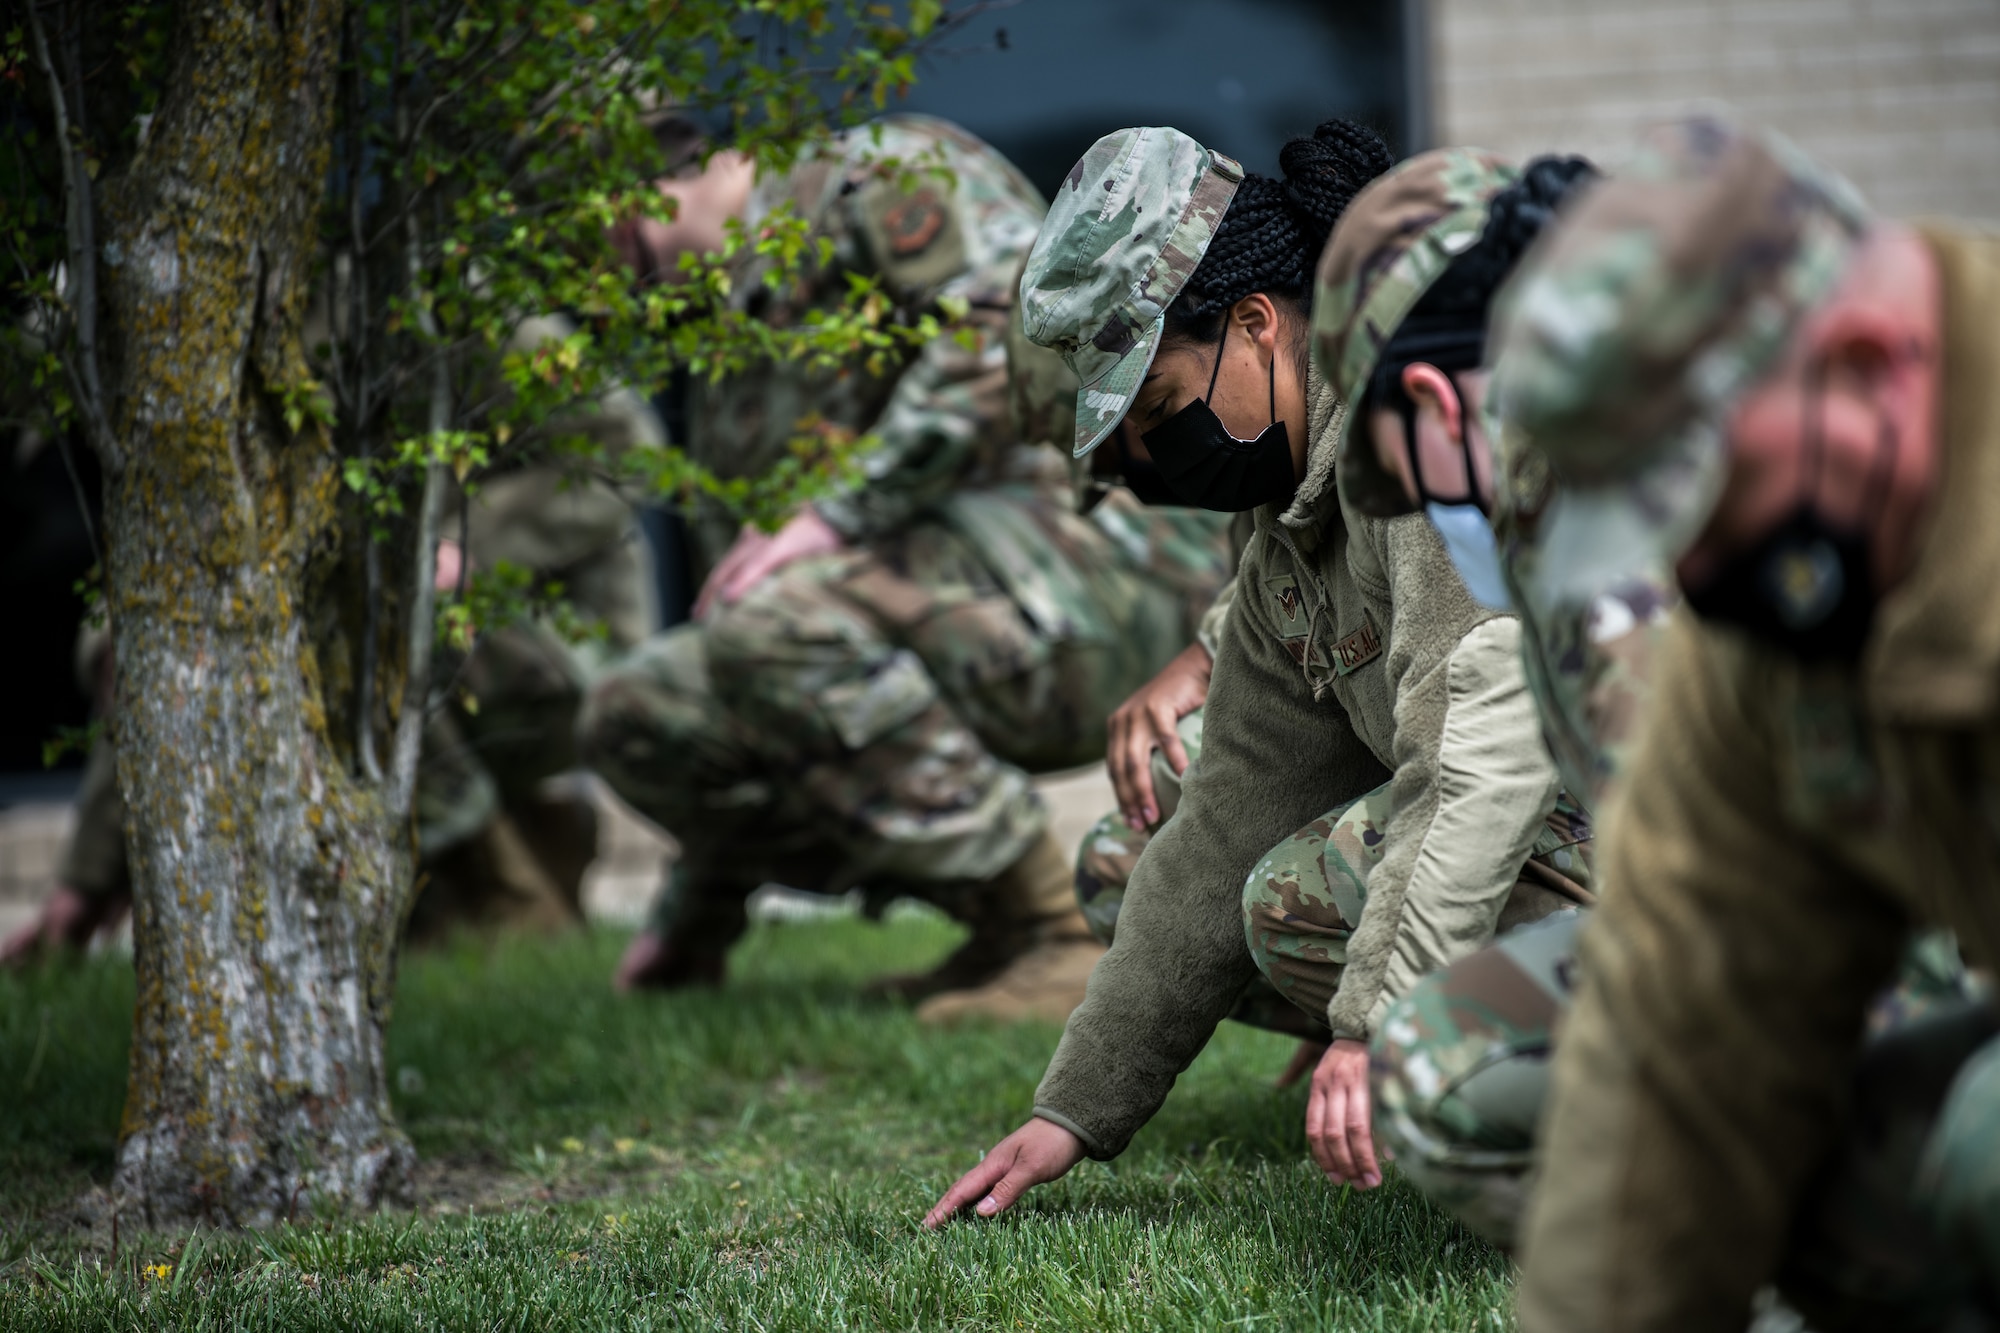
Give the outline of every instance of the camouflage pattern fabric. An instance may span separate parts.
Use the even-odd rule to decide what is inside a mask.
[[[1151,773],[1160,820],[1149,829],[1132,830],[1117,809],[1099,819],[1079,844],[1075,881],[1079,905],[1094,934],[1109,947],[1125,891],[1140,856],[1158,830],[1178,808],[1183,777],[1175,773],[1157,748],[1152,754]],[[1176,729],[1191,766],[1198,761],[1202,746],[1204,710],[1199,708],[1178,720]]]
[[[528,800],[542,781],[579,766],[573,733],[587,675],[576,650],[545,625],[530,621],[483,634],[469,654],[439,662],[441,676],[455,678],[462,689],[427,721],[415,800],[420,854],[429,859],[472,838],[505,808]]]
[[[654,637],[594,687],[579,729],[587,760],[627,800],[681,839],[689,868],[659,901],[652,924],[665,929],[700,918],[736,928],[712,900],[739,898],[767,879],[822,893],[863,886],[877,899],[911,893],[963,918],[976,914],[978,886],[1012,865],[1044,829],[1045,817],[1024,771],[1077,766],[1103,754],[1107,714],[1187,642],[1196,611],[1222,579],[1227,561],[1226,521],[1210,522],[1206,549],[1172,518],[1120,513],[1117,524],[1146,536],[1144,565],[1105,526],[1070,513],[1057,458],[1045,450],[1055,485],[963,491],[942,515],[842,554],[795,562],[704,623]],[[1011,552],[1005,578],[990,566],[981,548]],[[987,529],[977,546],[963,529],[977,522]],[[1181,586],[1206,567],[1207,588]]]
[[[1365,187],[1345,212],[1330,239],[1316,272],[1312,338],[1314,360],[1342,403],[1361,403],[1383,350],[1411,310],[1458,256],[1477,242],[1485,226],[1491,198],[1519,178],[1517,166],[1477,149],[1447,148],[1411,157]],[[1342,496],[1361,513],[1392,517],[1412,510],[1400,484],[1382,470],[1355,413],[1347,415],[1336,448],[1336,474]]]
[[[1157,351],[1167,309],[1198,266],[1244,176],[1239,164],[1171,128],[1145,127],[1117,131],[1098,140],[1068,173],[1035,242],[1020,283],[1023,330],[1030,341],[1059,352],[1079,379],[1073,455],[1089,454],[1124,417]]]
[[[1630,579],[1581,606],[1544,606],[1531,596],[1541,517],[1557,492],[1547,461],[1488,413],[1487,438],[1500,441],[1493,527],[1513,606],[1523,621],[1523,665],[1566,789],[1596,804],[1633,737],[1646,687],[1652,641],[1678,597],[1669,572]],[[1483,231],[1491,199],[1518,177],[1515,166],[1477,150],[1452,148],[1415,156],[1366,188],[1349,208],[1330,240],[1317,272],[1314,312],[1314,354],[1341,394],[1356,401],[1364,394],[1383,349],[1427,290]],[[1361,512],[1389,515],[1410,509],[1399,482],[1382,470],[1363,432],[1349,429],[1340,440],[1337,477],[1342,493]]]
[[[1535,1132],[1546,1095],[1550,1058],[1575,985],[1577,932],[1588,914],[1567,910],[1501,935],[1493,946],[1431,976],[1391,1005],[1370,1052],[1376,1134],[1393,1151],[1400,1170],[1433,1200],[1491,1242],[1511,1248],[1536,1154]],[[1852,1265],[1883,1242],[1869,1239],[1872,1227],[1896,1237],[1909,1210],[1880,1211],[1884,1171],[1908,1186],[1915,1172],[1912,1140],[1868,1133],[1853,1140],[1850,1165],[1829,1170],[1822,1186],[1821,1237],[1796,1249],[1794,1263],[1812,1271],[1811,1284],[1856,1295]],[[1941,1060],[1939,1040],[1925,1025],[1966,1010],[1977,991],[1948,936],[1930,931],[1913,938],[1895,986],[1880,996],[1870,1014],[1870,1032],[1891,1050],[1912,1049],[1929,1063]],[[2000,1147],[2000,1136],[1972,1140]],[[1923,1110],[1927,1118],[1938,1107],[1935,1098]]]
[[[2000,1135],[1992,1070],[2000,1053],[2000,1024],[1989,1002],[1959,992],[1933,999],[1920,1016],[1875,1033],[1863,1048],[1852,1082],[1848,1130],[1805,1190],[1776,1285],[1817,1333],[1872,1333],[1876,1330],[1959,1328],[1953,1313],[1984,1298],[1978,1271],[1995,1272],[1992,1229],[2000,1201],[1993,1165]]]
[[[1570,788],[1601,798],[1624,764],[1649,687],[1648,664],[1677,597],[1671,561],[1705,517],[1718,477],[1720,406],[1762,372],[1801,313],[1829,289],[1866,214],[1846,184],[1814,167],[1785,142],[1704,119],[1662,127],[1617,178],[1591,193],[1495,304],[1493,400],[1507,403],[1507,419],[1489,424],[1499,478],[1493,524],[1513,605],[1523,621],[1524,662],[1557,764]],[[1726,209],[1691,203],[1661,209],[1661,190],[1699,178]],[[1584,331],[1573,316],[1582,308],[1605,311],[1606,326]],[[1552,453],[1572,481],[1565,496],[1553,485]],[[1743,264],[1715,264],[1717,246],[1746,256]],[[1635,407],[1634,376],[1650,384],[1645,407]],[[1601,485],[1613,475],[1624,477],[1624,499]],[[1725,236],[1703,230],[1718,217],[1728,220]],[[1629,543],[1620,537],[1641,527],[1649,536]]]
[[[732,275],[731,303],[780,327],[800,323],[846,299],[850,276],[878,281],[901,322],[943,312],[941,303],[966,302],[970,348],[948,333],[881,366],[766,361],[712,383],[701,377],[689,390],[687,451],[724,478],[758,477],[818,439],[874,436],[854,483],[814,503],[821,517],[853,542],[894,532],[974,476],[1000,467],[1017,438],[1009,426],[1006,327],[1019,273],[1045,209],[1037,190],[1000,154],[958,127],[930,117],[894,114],[807,149],[791,171],[758,177],[746,219],[752,228],[781,208],[789,208],[831,247],[832,259],[783,292],[766,284],[763,261],[747,248]],[[701,577],[738,535],[738,520],[720,506],[703,501],[689,514]]]
[[[834,259],[797,291],[773,292],[748,260],[732,297],[771,320],[803,319],[844,293],[850,274],[876,278],[910,318],[954,297],[971,304],[972,349],[945,335],[880,374],[769,364],[697,389],[690,403],[692,452],[725,475],[750,475],[787,456],[801,428],[875,434],[859,485],[814,506],[853,545],[847,553],[789,566],[703,625],[658,636],[613,670],[593,693],[581,726],[587,756],[618,792],[681,839],[685,857],[655,909],[654,926],[725,941],[741,922],[733,903],[764,879],[831,893],[860,884],[876,898],[915,893],[966,919],[980,911],[977,887],[1015,862],[1044,828],[1024,770],[1083,764],[1103,753],[1105,716],[1178,650],[1229,571],[1224,517],[1147,510],[1124,497],[1077,516],[1062,458],[1042,444],[1067,437],[1076,381],[1059,361],[1015,334],[1010,384],[1008,333],[1021,266],[1044,213],[1039,195],[1002,156],[959,129],[926,117],[892,116],[834,140],[754,188],[750,222],[788,202],[832,244]],[[713,561],[736,533],[723,515],[695,515],[704,558]]]
[[[1511,1245],[1535,1153],[1535,1127],[1546,1092],[1553,1029],[1573,986],[1575,932],[1582,914],[1572,910],[1508,933],[1489,948],[1427,978],[1391,1006],[1370,1052],[1376,1132],[1404,1173],[1433,1200],[1491,1242]]]
[[[1094,934],[1109,947],[1123,898],[1138,859],[1157,832],[1179,807],[1183,776],[1175,773],[1157,748],[1151,755],[1150,773],[1160,816],[1149,829],[1133,830],[1117,809],[1105,814],[1092,827],[1079,844],[1074,881],[1079,905]],[[1198,708],[1178,720],[1176,729],[1191,769],[1201,753],[1205,709]]]
[[[1566,787],[1600,807],[1626,765],[1652,689],[1652,662],[1680,593],[1669,567],[1638,571],[1579,602],[1547,602],[1537,570],[1544,557],[1543,521],[1559,491],[1546,459],[1514,432],[1490,428],[1489,438],[1501,441],[1496,462],[1498,477],[1492,521],[1502,572],[1515,612],[1521,622],[1524,673],[1537,705],[1547,743]]]
[[[1917,1169],[1915,1195],[1927,1226],[1925,1239],[1942,1236],[1953,1254],[1971,1257],[1970,1266],[1988,1276],[2000,1271],[2000,1039],[1990,1037],[1957,1066],[1941,1110],[1925,1143]],[[1991,995],[1979,1006],[1983,1017],[1991,1024]],[[1925,1031],[1938,1033],[1942,1025],[1933,1023]]]
[[[1390,811],[1389,785],[1385,784],[1307,825],[1268,853],[1249,874],[1242,900],[1247,945],[1259,968],[1283,997],[1308,1014],[1322,1015],[1338,989],[1349,940],[1366,904],[1368,872],[1381,860]],[[1561,911],[1575,900],[1560,890],[1590,889],[1589,845],[1592,834],[1587,817],[1565,794],[1550,814],[1499,920],[1502,930]]]
[[[1500,295],[1493,318],[1494,393],[1515,429],[1563,474],[1568,486],[1545,520],[1530,587],[1537,603],[1551,607],[1587,605],[1599,592],[1669,566],[1704,524],[1722,477],[1722,421],[1730,403],[1770,365],[1803,315],[1831,291],[1869,217],[1854,190],[1779,137],[1699,117],[1658,128],[1619,174],[1591,191]]]

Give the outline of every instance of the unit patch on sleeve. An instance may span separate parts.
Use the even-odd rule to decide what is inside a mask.
[[[905,192],[895,178],[876,176],[860,188],[850,206],[858,209],[860,225],[882,277],[899,300],[925,299],[963,270],[967,259],[966,244],[949,191],[937,184],[923,183]]]
[[[935,241],[946,224],[946,209],[935,190],[926,187],[898,200],[883,212],[882,224],[889,253],[897,258],[907,258],[919,254]]]

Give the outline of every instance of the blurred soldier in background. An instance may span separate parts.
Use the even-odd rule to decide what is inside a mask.
[[[429,878],[416,899],[409,926],[411,938],[430,939],[457,925],[492,925],[547,930],[582,921],[581,881],[598,848],[596,809],[579,790],[556,790],[550,780],[579,767],[574,730],[585,689],[610,659],[638,644],[657,621],[642,543],[630,502],[612,486],[548,463],[514,468],[484,480],[463,509],[466,547],[462,557],[441,550],[440,586],[456,585],[446,564],[462,558],[469,572],[509,565],[528,571],[534,588],[560,584],[562,600],[589,636],[571,643],[540,617],[482,632],[469,653],[445,655],[437,670],[446,700],[428,721],[416,802],[420,855]],[[634,392],[621,386],[516,438],[519,452],[534,459],[545,440],[584,438],[613,463],[628,450],[662,447],[666,437],[652,408]],[[566,318],[546,316],[524,322],[511,345],[523,349],[565,338],[572,330]]]
[[[2000,948],[2000,871],[1987,795],[1993,785],[2000,461],[2000,247],[1990,233],[1871,219],[1849,189],[1777,139],[1695,120],[1659,131],[1625,175],[1591,193],[1531,260],[1494,329],[1506,438],[1530,442],[1564,481],[1536,515],[1535,559],[1515,571],[1524,595],[1540,607],[1582,607],[1636,574],[1675,567],[1692,614],[1674,617],[1653,676],[1654,701],[1622,777],[1599,864],[1607,900],[1583,935],[1580,985],[1555,1062],[1542,1177],[1526,1217],[1519,1319],[1524,1330],[1740,1330],[1755,1288],[1774,1279],[1818,1330],[1990,1328],[2000,1262],[2000,1055],[1988,1002],[1942,1003],[1869,1039],[1868,1011],[1917,925],[1948,924],[1982,964]]]
[[[809,150],[790,171],[759,178],[745,159],[718,152],[702,171],[658,182],[680,205],[672,225],[635,219],[613,235],[641,279],[671,277],[678,254],[720,250],[728,219],[753,226],[787,203],[833,246],[833,258],[795,291],[768,288],[746,252],[731,298],[768,319],[793,321],[841,298],[851,274],[871,278],[906,318],[964,302],[970,346],[947,332],[883,374],[769,363],[691,391],[687,449],[723,476],[754,475],[782,458],[800,433],[872,434],[859,482],[803,507],[774,535],[737,527],[716,509],[691,515],[704,581],[695,622],[652,638],[593,690],[581,726],[585,758],[624,798],[677,836],[683,853],[615,978],[621,987],[715,983],[744,924],[746,896],[768,880],[827,894],[861,887],[874,907],[904,894],[933,903],[971,929],[971,939],[934,972],[896,982],[929,1019],[1067,1015],[1100,951],[1076,907],[1066,858],[1054,842],[1027,772],[1085,764],[1103,752],[1105,715],[1180,649],[1228,570],[1223,519],[1114,498],[1079,517],[1062,457],[1045,445],[1069,435],[1061,400],[1075,391],[1060,361],[1031,347],[1013,377],[1023,419],[1010,422],[1007,328],[1019,272],[1045,210],[1032,185],[987,145],[944,121],[895,115]]]
[[[1432,221],[1413,228],[1382,197],[1359,200],[1330,249],[1315,313],[1323,357],[1350,352],[1347,330],[1363,326],[1389,332],[1364,405],[1371,427],[1341,464],[1341,488],[1353,505],[1379,514],[1424,510],[1439,530],[1468,586],[1517,609],[1524,623],[1522,657],[1561,771],[1600,807],[1622,770],[1649,695],[1653,652],[1679,594],[1664,566],[1637,566],[1584,601],[1545,602],[1525,595],[1522,578],[1544,554],[1536,542],[1556,491],[1545,460],[1516,435],[1498,457],[1486,393],[1488,307],[1504,279],[1582,182],[1577,160],[1540,159],[1487,204],[1483,218],[1445,208],[1440,200],[1404,200]],[[1505,1247],[1514,1241],[1557,1029],[1570,997],[1579,916],[1567,913],[1429,977],[1392,1006],[1372,1051],[1378,1129],[1405,1173],[1474,1229]],[[1879,1028],[1904,1023],[1965,996],[1965,979],[1948,938],[1932,935],[1912,948],[1897,986],[1879,1000],[1871,1019]],[[1393,274],[1404,289],[1369,293],[1354,275]],[[1478,224],[1479,243],[1454,255],[1445,240]]]
[[[539,619],[517,622],[480,635],[469,652],[441,654],[434,677],[446,696],[427,723],[416,803],[422,881],[408,927],[412,939],[434,940],[456,926],[558,929],[581,920],[580,881],[596,850],[596,811],[579,793],[550,790],[547,780],[577,767],[573,726],[584,688],[601,660],[642,640],[654,617],[631,507],[615,490],[547,463],[506,467],[452,506],[464,518],[464,539],[441,544],[439,589],[455,589],[462,573],[511,565],[527,571],[535,587],[559,583],[578,620],[601,628],[601,637],[572,645]],[[77,800],[77,822],[53,890],[36,919],[0,944],[0,962],[18,961],[50,948],[80,948],[120,923],[131,899],[115,755],[114,627],[80,636],[77,666],[106,725],[93,745]],[[629,390],[615,389],[518,437],[518,452],[532,460],[547,438],[586,436],[612,456],[665,442],[653,409]],[[523,322],[510,346],[525,349],[570,332],[566,319],[546,317]]]

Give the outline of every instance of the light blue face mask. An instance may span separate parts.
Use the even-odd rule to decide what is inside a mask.
[[[1442,499],[1429,494],[1416,454],[1416,414],[1414,406],[1406,397],[1403,404],[1404,440],[1410,467],[1427,517],[1441,539],[1451,563],[1473,600],[1489,610],[1512,610],[1511,598],[1502,573],[1496,542],[1487,516],[1470,494],[1456,499]],[[1460,404],[1466,427],[1459,439],[1468,485],[1474,474],[1469,437],[1470,424]],[[1499,438],[1493,432],[1498,426],[1483,403],[1480,410],[1491,439]]]
[[[1511,600],[1501,569],[1496,543],[1487,518],[1477,506],[1470,503],[1446,503],[1431,499],[1425,505],[1425,512],[1442,541],[1452,565],[1472,598],[1482,606],[1492,610],[1511,610]]]

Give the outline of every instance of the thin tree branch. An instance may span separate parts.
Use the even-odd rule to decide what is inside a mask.
[[[348,68],[342,81],[342,93],[347,103],[346,164],[350,242],[345,293],[336,288],[330,303],[347,298],[348,314],[345,344],[334,363],[345,367],[351,386],[348,418],[355,433],[355,455],[365,461],[372,455],[373,435],[368,377],[369,324],[366,252],[364,248],[364,95],[358,70],[359,44],[356,35],[358,19],[350,7],[343,26]],[[361,772],[368,781],[379,784],[383,777],[375,739],[375,699],[383,589],[380,544],[371,530],[364,536],[364,621],[356,688],[355,753]]]
[[[67,438],[61,424],[56,423],[53,439],[71,483],[73,491],[92,551],[94,560],[101,575],[105,571],[104,556],[81,477],[70,452]]]
[[[390,780],[390,808],[399,818],[408,814],[414,795],[428,697],[435,626],[436,550],[440,534],[445,498],[445,470],[434,454],[426,469],[416,540],[403,702],[397,721]],[[408,216],[406,237],[409,293],[422,333],[434,343],[439,337],[435,317],[423,295],[421,227],[414,212]],[[429,395],[428,428],[433,449],[451,424],[451,385],[449,359],[440,353],[433,362]]]
[[[50,84],[58,151],[64,178],[67,265],[65,302],[68,322],[76,343],[74,359],[65,352],[60,355],[72,382],[90,442],[107,468],[116,471],[123,468],[123,453],[112,434],[105,409],[96,338],[97,299],[92,186],[88,172],[80,162],[73,137],[67,90],[54,62],[35,3],[25,5],[38,62]]]
[[[389,806],[399,818],[407,813],[413,797],[425,719],[434,638],[436,555],[445,506],[445,467],[434,461],[427,466],[417,529],[404,691],[391,760]],[[430,414],[433,431],[441,433],[449,419],[449,372],[441,364],[433,390]]]

